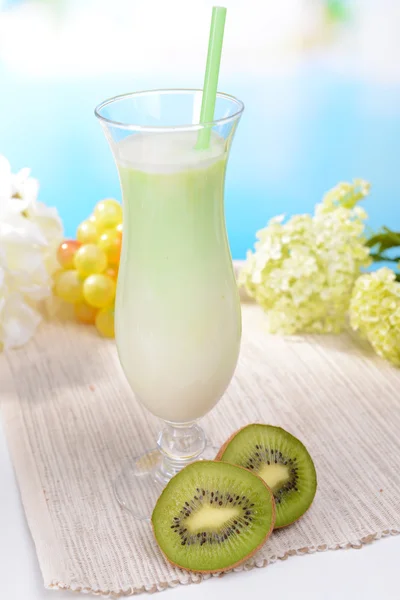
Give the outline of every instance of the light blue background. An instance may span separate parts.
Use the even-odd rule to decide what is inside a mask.
[[[296,68],[275,74],[257,70],[235,74],[233,69],[221,73],[220,90],[237,96],[244,101],[246,108],[234,142],[227,176],[226,197],[226,218],[233,258],[244,258],[247,249],[253,245],[255,231],[264,226],[270,217],[282,213],[310,212],[325,190],[340,181],[360,177],[372,182],[372,193],[365,206],[370,216],[369,225],[374,229],[384,224],[400,229],[400,206],[398,198],[400,143],[400,83],[350,77],[331,67],[322,54],[311,53],[300,61]],[[117,174],[108,146],[93,112],[93,107],[105,98],[124,92],[159,87],[197,87],[202,84],[200,70],[178,75],[174,65],[169,63],[163,71],[135,74],[104,75],[96,68],[92,76],[42,77],[15,72],[0,63],[0,152],[8,157],[14,170],[28,165],[41,184],[40,199],[58,208],[65,225],[66,236],[74,237],[77,224],[87,217],[97,200],[109,196],[120,197]]]

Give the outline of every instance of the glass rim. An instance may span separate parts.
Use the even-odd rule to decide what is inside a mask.
[[[158,89],[146,90],[122,94],[106,99],[95,107],[94,112],[95,116],[103,123],[119,128],[132,131],[151,132],[180,131],[199,130],[204,128],[228,123],[240,117],[245,107],[243,102],[234,96],[221,92],[217,92],[217,98],[224,98],[236,104],[237,110],[231,115],[205,123],[177,125],[171,126],[150,126],[131,123],[124,123],[110,119],[102,115],[101,112],[106,106],[127,98],[158,94],[181,94],[188,93],[203,92],[203,89],[189,88],[162,88]]]

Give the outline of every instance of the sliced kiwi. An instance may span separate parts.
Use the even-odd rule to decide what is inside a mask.
[[[220,572],[236,566],[249,557],[262,545],[273,530],[275,519],[275,509],[273,495],[263,480],[247,470],[234,465],[213,461],[199,461],[189,465],[171,479],[158,500],[152,515],[152,524],[156,540],[167,559],[175,565],[187,570],[202,572]]]
[[[238,465],[250,470],[261,477],[267,483],[274,495],[276,506],[276,519],[275,528],[287,526],[301,517],[310,506],[316,493],[317,483],[315,467],[310,455],[304,445],[296,438],[282,428],[260,424],[253,424],[245,427],[237,432],[226,442],[215,459]]]

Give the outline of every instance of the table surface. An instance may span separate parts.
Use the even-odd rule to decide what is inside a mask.
[[[163,593],[163,598],[194,600],[202,598],[206,595],[209,600],[234,600],[246,597],[254,598],[263,585],[271,597],[278,596],[284,600],[294,597],[298,600],[351,600],[361,598],[365,600],[399,600],[399,590],[397,569],[400,552],[400,535],[378,541],[360,550],[343,550],[290,558],[285,561],[279,561],[267,568],[227,575],[221,578],[213,578],[199,585],[181,586]],[[48,600],[55,597],[55,593],[44,589],[31,537],[27,526],[6,444],[5,436],[0,424],[0,477],[2,482],[0,494],[0,578],[3,597],[9,600]],[[57,592],[60,600],[76,600],[77,594]]]

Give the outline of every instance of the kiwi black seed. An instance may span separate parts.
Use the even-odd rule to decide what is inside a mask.
[[[271,489],[274,495],[276,506],[276,521],[275,528],[283,527],[292,523],[301,517],[311,505],[317,489],[317,479],[314,464],[305,446],[296,438],[282,428],[260,424],[253,424],[245,427],[237,432],[226,442],[215,459],[241,466],[260,476]]]
[[[252,555],[265,541],[273,529],[275,521],[275,505],[272,493],[263,480],[245,469],[231,464],[213,461],[200,461],[189,465],[172,478],[163,491],[153,511],[152,522],[155,538],[163,553],[170,562],[186,570],[202,572],[220,572],[236,566]]]

